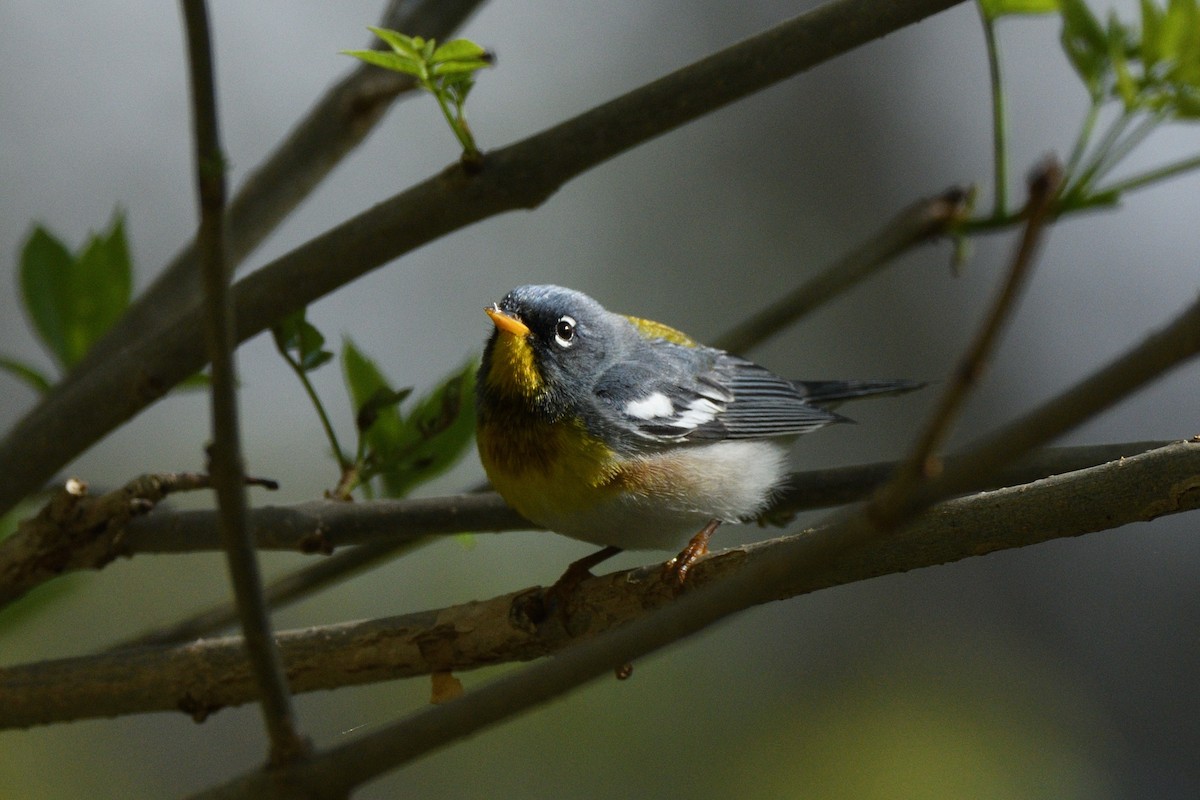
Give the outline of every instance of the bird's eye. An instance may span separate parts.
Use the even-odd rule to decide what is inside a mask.
[[[555,340],[558,345],[564,348],[572,347],[574,340],[576,320],[569,316],[565,315],[559,318],[556,324],[555,333]]]

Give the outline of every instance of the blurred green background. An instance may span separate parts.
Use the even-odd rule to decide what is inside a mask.
[[[1199,555],[1192,518],[1182,517],[864,583],[754,610],[638,664],[630,682],[604,680],[369,786],[359,797],[1146,798],[1194,797],[1200,786],[1200,636]],[[494,218],[381,269],[310,308],[309,316],[336,344],[348,334],[400,385],[428,386],[478,350],[490,326],[480,309],[520,282],[559,282],[591,293],[611,308],[660,320],[711,339],[853,246],[911,201],[971,181],[990,197],[990,126],[984,45],[974,7],[966,3],[623,155],[570,183],[540,210]],[[48,366],[14,301],[16,254],[35,220],[76,245],[123,207],[141,287],[191,235],[196,223],[182,39],[176,3],[6,0],[0,6],[0,338],[5,352]],[[1023,308],[958,429],[963,442],[1058,392],[1162,323],[1196,294],[1200,178],[1193,175],[1129,197],[1121,209],[1072,218],[1054,230]],[[575,4],[513,0],[484,4],[462,33],[498,53],[499,67],[483,74],[467,108],[483,149],[520,139],[789,17],[814,3],[630,2]],[[810,378],[895,377],[939,381],[980,314],[1014,241],[1007,233],[980,239],[962,277],[951,276],[948,244],[918,248],[885,273],[748,355],[785,374]],[[200,726],[175,713],[0,733],[0,798],[179,796],[261,762],[266,745],[256,709],[223,710]],[[212,2],[224,141],[235,187],[330,83],[356,65],[337,51],[364,46],[381,2]],[[590,547],[544,533],[444,541],[277,615],[284,628],[428,609],[550,581]],[[139,557],[74,581],[68,595],[0,631],[0,659],[7,664],[85,653],[226,596],[224,561],[215,556]],[[457,148],[429,96],[400,102],[368,140],[249,261],[252,269],[453,161]],[[314,414],[265,335],[239,350],[245,445],[250,471],[280,479],[284,489],[255,502],[289,503],[318,496],[337,480]],[[1059,49],[1055,18],[1027,18],[1002,24],[1017,201],[1021,173],[1044,154],[1069,150],[1088,99]],[[208,426],[205,397],[170,396],[78,459],[67,471],[103,487],[145,471],[201,469]],[[929,392],[852,408],[859,425],[822,431],[796,446],[798,468],[897,457],[933,398]],[[1197,432],[1197,371],[1178,371],[1069,437],[1072,443],[1187,437]],[[429,682],[418,680],[299,697],[300,723],[319,745],[331,745],[423,706]],[[1196,152],[1196,128],[1175,127],[1153,137],[1129,165],[1139,169]],[[314,374],[346,441],[353,425],[336,366]],[[0,377],[0,427],[8,429],[36,400],[27,388]],[[482,478],[474,454],[424,493],[455,491]],[[301,556],[266,555],[265,571],[276,575],[306,562]],[[758,528],[727,528],[718,546],[764,536]],[[613,568],[648,562],[658,554],[627,554]],[[490,675],[462,673],[468,692]],[[1133,19],[1136,3],[1115,6]]]

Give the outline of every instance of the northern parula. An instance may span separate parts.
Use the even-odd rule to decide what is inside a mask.
[[[487,342],[477,380],[477,442],[482,463],[494,488],[524,517],[563,535],[616,549],[669,549],[700,531],[691,558],[705,552],[708,534],[722,521],[741,521],[759,516],[786,474],[786,454],[791,438],[846,419],[828,409],[830,404],[867,395],[900,393],[920,386],[910,381],[797,381],[785,379],[752,362],[699,343],[667,325],[611,312],[581,292],[553,285],[525,285],[510,291],[500,302],[484,309],[496,327]]]

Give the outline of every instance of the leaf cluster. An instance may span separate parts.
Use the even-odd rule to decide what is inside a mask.
[[[464,104],[475,83],[475,72],[493,64],[493,56],[479,45],[466,39],[455,39],[439,46],[435,40],[408,36],[392,30],[370,27],[371,31],[389,47],[390,51],[372,50],[351,50],[342,52],[370,64],[412,76],[419,85],[435,97],[448,123],[462,145],[464,160],[478,161],[480,154],[466,121]]]
[[[378,365],[347,338],[342,346],[341,363],[346,387],[354,406],[357,443],[353,456],[342,450],[324,408],[307,375],[335,358],[333,353],[325,348],[326,337],[306,319],[303,310],[291,315],[271,330],[278,350],[300,379],[321,420],[342,474],[331,496],[347,500],[353,491],[361,488],[365,495],[395,498],[407,495],[414,487],[445,472],[462,456],[474,435],[473,404],[475,365],[472,361],[450,374],[437,386],[411,404],[406,415],[399,408],[413,393],[413,387],[394,389]]]
[[[1141,31],[1123,22],[1111,11],[1103,25],[1082,0],[1060,0],[1063,23],[1062,41],[1065,52],[1094,100],[1120,100],[1127,113],[1143,111],[1181,119],[1200,119],[1200,11],[1196,0],[1170,0],[1165,8],[1149,0],[1141,0]]]
[[[992,79],[997,197],[992,217],[968,222],[967,228],[1010,224],[1015,216],[1006,208],[1004,187],[1007,169],[1003,89],[993,27],[998,20],[1009,15],[1058,13],[1062,22],[1061,41],[1064,52],[1091,100],[1066,167],[1066,176],[1058,203],[1057,214],[1118,203],[1123,193],[1200,167],[1200,156],[1195,155],[1116,181],[1104,180],[1165,121],[1200,121],[1200,0],[1168,0],[1164,6],[1151,0],[1140,0],[1140,27],[1122,21],[1113,10],[1102,23],[1084,0],[979,0],[993,72]],[[1102,110],[1119,106],[1112,122],[1100,125]]]

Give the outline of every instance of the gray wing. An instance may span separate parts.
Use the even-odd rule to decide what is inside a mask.
[[[753,363],[713,349],[677,347],[663,358],[626,361],[605,371],[594,388],[613,431],[630,432],[644,442],[714,441],[724,439],[754,439],[803,434],[845,418],[807,402],[803,385],[785,379]]]

